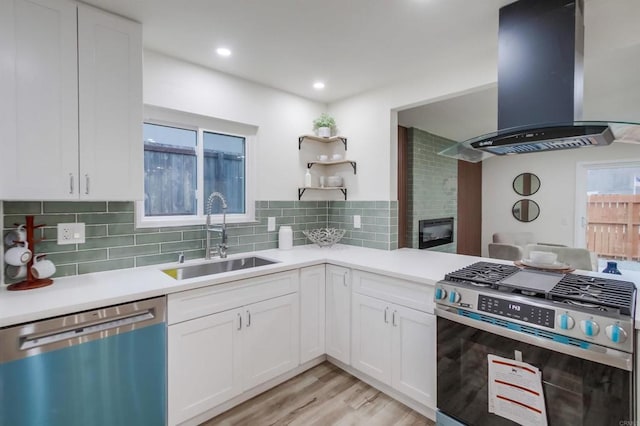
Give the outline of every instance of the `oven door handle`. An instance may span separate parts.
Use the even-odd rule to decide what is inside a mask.
[[[633,371],[633,357],[631,354],[591,343],[588,348],[580,348],[516,331],[506,328],[493,325],[457,314],[457,308],[451,308],[435,307],[435,315],[457,323],[494,334],[502,336],[521,342],[591,361],[628,371]]]

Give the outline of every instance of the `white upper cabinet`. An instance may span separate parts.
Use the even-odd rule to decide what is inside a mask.
[[[86,199],[117,200],[142,200],[143,188],[142,96],[142,43],[141,28],[139,24],[84,5],[78,5],[78,45],[79,81],[80,197]]]
[[[45,199],[55,194],[55,198],[64,199],[77,198],[78,151],[78,113],[76,4],[66,0],[3,0],[0,4],[0,136],[0,157],[2,161],[0,168],[0,199]]]
[[[0,199],[37,200],[128,200],[141,199],[143,190],[142,101],[142,53],[140,25],[90,7],[65,0],[3,0],[0,4],[0,131],[2,139],[0,154],[4,164],[0,168]]]

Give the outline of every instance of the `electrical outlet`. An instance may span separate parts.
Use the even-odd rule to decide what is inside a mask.
[[[72,244],[80,244],[85,243],[85,223],[59,223],[57,226],[57,242],[59,245]]]
[[[354,225],[353,225],[355,229],[357,229],[361,228],[361,216],[359,215],[354,215]]]
[[[275,217],[268,217],[268,225],[267,223],[268,228],[267,231],[275,231],[276,227],[276,222]]]

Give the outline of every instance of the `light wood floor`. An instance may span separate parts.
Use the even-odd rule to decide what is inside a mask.
[[[254,398],[208,421],[200,426],[229,425],[248,425],[252,426],[283,425],[317,426],[334,425],[400,426],[417,425],[434,426],[433,422],[340,369],[329,363],[325,362]]]

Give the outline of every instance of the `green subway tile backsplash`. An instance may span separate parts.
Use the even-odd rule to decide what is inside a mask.
[[[45,254],[56,264],[57,270],[54,277],[59,277],[103,271],[152,265],[176,261],[180,253],[184,253],[186,259],[204,258],[205,234],[203,225],[172,227],[144,228],[136,229],[135,224],[135,204],[131,202],[11,202],[4,201],[3,235],[17,223],[24,223],[26,215],[35,215],[35,223],[47,225],[35,233],[37,238],[45,238],[36,247],[36,252]],[[256,201],[256,222],[228,225],[229,254],[276,248],[278,244],[278,229],[282,224],[293,227],[293,245],[311,244],[301,230],[323,227],[335,227],[348,229],[341,244],[372,247],[388,250],[397,248],[397,202],[380,201]],[[57,245],[57,223],[81,222],[85,223],[86,240],[84,244]],[[270,215],[276,218],[276,231],[267,231],[267,219]],[[362,229],[353,229],[353,214],[361,215]],[[217,244],[219,236],[215,234],[211,236],[213,244]]]
[[[408,141],[407,154],[409,166],[407,176],[408,185],[407,230],[405,240],[408,246],[416,248],[419,246],[418,239],[419,235],[418,220],[448,217],[454,217],[454,226],[457,226],[457,160],[439,156],[439,152],[451,146],[455,142],[416,128],[410,128],[408,132]],[[431,248],[428,250],[455,252],[455,239],[454,243]],[[458,235],[454,229],[454,238]]]
[[[134,268],[134,258],[125,258],[127,259],[111,260],[98,262],[78,263],[78,274],[82,274],[112,270],[121,269]]]
[[[68,213],[91,212],[107,212],[107,202],[72,202],[43,202],[43,213]]]

